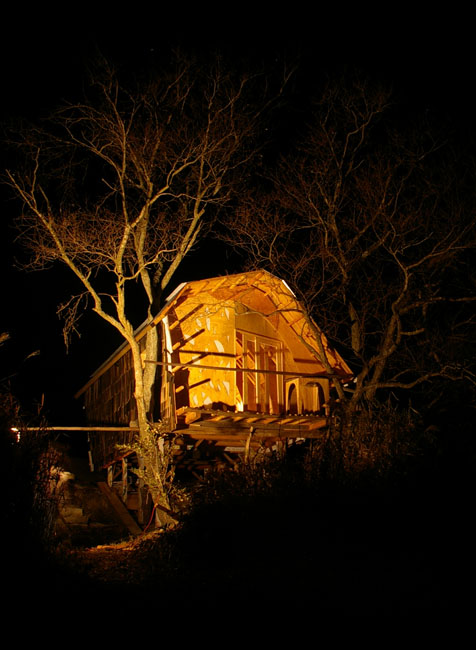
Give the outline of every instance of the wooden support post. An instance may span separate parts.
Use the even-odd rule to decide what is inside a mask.
[[[254,431],[254,427],[252,426],[251,425],[250,430],[245,444],[244,457],[245,464],[249,461],[250,447],[252,436]]]
[[[128,487],[128,462],[126,457],[122,459],[122,499],[124,503],[127,503]]]
[[[139,524],[143,525],[145,522],[145,506],[146,498],[143,479],[139,478],[137,482],[138,504],[137,517]],[[143,472],[144,466],[144,461],[142,456],[138,455],[137,458],[139,470]]]
[[[90,432],[87,433],[88,453],[88,459],[90,471],[93,472],[95,471],[91,447],[91,439]]]
[[[286,453],[286,440],[277,440],[276,443],[276,451],[278,458],[283,459]]]
[[[121,521],[127,528],[131,534],[136,536],[142,534],[142,529],[137,524],[132,517],[125,506],[114,491],[109,488],[106,484],[101,482],[97,484],[101,491],[107,498],[109,502],[114,509]]]

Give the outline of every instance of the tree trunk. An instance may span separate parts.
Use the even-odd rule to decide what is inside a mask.
[[[145,364],[142,359],[138,342],[134,340],[130,342],[132,353],[135,381],[135,395],[139,433],[136,449],[139,459],[139,479],[144,482],[152,498],[154,507],[159,506],[170,511],[170,504],[167,489],[168,460],[160,447],[160,440],[153,429],[153,425],[149,418],[148,409],[151,405],[153,388],[152,374],[148,371],[148,367],[152,366],[155,372],[155,364]],[[169,525],[175,523],[174,519],[161,509],[159,509],[158,517],[162,525]],[[146,354],[149,349],[153,349],[157,344],[158,337],[154,328],[155,335],[151,336],[146,345]]]

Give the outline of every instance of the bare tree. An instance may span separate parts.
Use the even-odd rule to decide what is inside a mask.
[[[317,104],[298,152],[282,160],[267,182],[269,190],[243,201],[230,238],[247,253],[250,265],[264,267],[288,279],[321,328],[338,344],[355,371],[355,382],[350,393],[335,379],[339,399],[352,410],[374,399],[379,391],[419,386],[434,377],[471,378],[464,359],[448,352],[458,334],[475,326],[472,311],[455,309],[475,299],[474,288],[461,281],[468,269],[468,252],[475,248],[474,187],[465,183],[468,167],[459,176],[446,148],[436,143],[429,128],[420,129],[415,137],[402,133],[388,92],[354,80],[351,85],[341,82],[328,87]],[[444,330],[434,326],[444,305],[447,310]],[[326,365],[325,350],[321,350],[322,360]]]
[[[69,268],[79,281],[82,290],[62,307],[67,337],[74,329],[84,304],[92,301],[92,310],[119,332],[132,350],[138,425],[143,437],[148,429],[154,366],[142,362],[129,306],[130,292],[141,286],[145,306],[144,317],[150,318],[160,303],[160,298],[180,264],[211,226],[219,211],[232,195],[240,175],[257,150],[257,128],[266,105],[267,88],[264,79],[225,71],[218,60],[208,67],[177,55],[172,66],[131,89],[121,84],[116,70],[103,61],[92,74],[87,100],[61,107],[42,128],[32,127],[18,131],[17,138],[26,157],[25,168],[7,172],[7,181],[24,206],[18,223],[23,241],[31,253],[29,267],[40,269],[58,262]],[[151,331],[147,341],[147,355],[152,359],[158,335]]]

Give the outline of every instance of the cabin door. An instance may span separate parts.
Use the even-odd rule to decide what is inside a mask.
[[[242,410],[247,411],[277,414],[282,411],[283,394],[282,375],[280,374],[282,353],[280,342],[237,332],[237,367],[244,370],[237,372],[238,409],[242,403]]]

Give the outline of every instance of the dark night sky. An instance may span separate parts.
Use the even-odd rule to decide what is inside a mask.
[[[91,57],[97,46],[106,55],[134,63],[166,51],[177,44],[202,49],[221,49],[229,56],[259,61],[264,58],[269,64],[284,56],[292,59],[299,53],[302,58],[302,82],[310,86],[343,64],[356,65],[372,76],[392,85],[407,105],[448,115],[461,130],[475,132],[474,57],[462,27],[467,21],[455,24],[448,15],[417,23],[402,13],[397,16],[372,15],[369,21],[353,15],[311,15],[302,11],[284,15],[265,9],[260,15],[243,5],[226,16],[204,6],[192,16],[183,6],[175,13],[141,14],[138,8],[133,16],[117,17],[117,4],[107,20],[93,13],[65,16],[40,14],[27,17],[12,11],[5,21],[5,36],[0,44],[2,83],[1,118],[35,117],[80,88],[84,61]],[[80,342],[73,345],[70,355],[66,356],[61,336],[61,325],[55,314],[58,295],[68,291],[68,272],[27,274],[18,272],[13,268],[12,247],[13,234],[8,227],[14,209],[1,189],[2,212],[0,225],[2,290],[0,331],[11,331],[12,341],[1,350],[0,379],[15,372],[14,384],[19,392],[38,397],[45,386],[47,406],[56,411],[56,422],[75,424],[79,415],[71,410],[71,395],[82,385],[90,372],[111,353],[111,334],[97,319],[89,321],[98,328],[86,327]],[[26,355],[39,349],[41,354],[22,362]],[[2,154],[2,167],[9,164]]]

